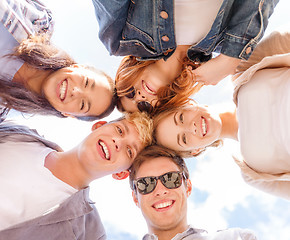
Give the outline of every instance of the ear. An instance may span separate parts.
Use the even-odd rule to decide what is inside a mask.
[[[107,121],[99,121],[95,123],[94,123],[91,129],[93,130],[91,131],[93,131],[107,123]]]
[[[192,156],[196,156],[197,155],[201,152],[204,151],[204,148],[199,148],[197,149],[191,150],[190,152]]]
[[[189,197],[192,191],[192,184],[190,179],[185,180],[187,181],[187,190],[186,191],[187,197]]]
[[[75,118],[75,116],[71,114],[61,112],[62,115],[66,117],[70,117]]]
[[[133,200],[136,206],[140,208],[139,201],[138,202],[138,197],[136,196],[136,192],[134,191],[132,191],[132,194]]]
[[[129,172],[130,171],[126,170],[119,173],[116,173],[112,174],[112,177],[117,180],[120,180],[125,179],[129,176]]]

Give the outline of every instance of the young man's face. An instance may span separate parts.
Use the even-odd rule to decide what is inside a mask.
[[[158,180],[156,187],[153,192],[142,196],[137,190],[135,194],[133,191],[133,198],[136,205],[140,208],[145,219],[150,233],[157,233],[160,231],[165,231],[175,229],[181,229],[182,231],[187,228],[187,198],[191,192],[191,185],[189,179],[187,188],[182,178],[182,184],[179,188],[173,189],[168,189]],[[161,157],[157,158],[151,159],[141,165],[136,174],[136,179],[149,176],[159,176],[165,173],[175,171],[180,171],[176,164],[166,157]]]
[[[129,168],[138,153],[142,150],[144,146],[140,139],[137,131],[135,125],[124,119],[123,120],[102,125],[106,122],[99,123],[99,125],[94,125],[96,129],[86,138],[84,140],[79,147],[78,152],[78,158],[81,164],[94,179],[100,177],[114,173],[117,173],[125,170]]]

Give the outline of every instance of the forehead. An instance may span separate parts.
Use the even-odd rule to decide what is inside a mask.
[[[156,157],[158,158],[153,158],[149,159],[142,163],[138,170],[136,174],[136,178],[148,176],[158,176],[163,174],[167,172],[174,171],[180,171],[179,167],[169,158],[167,157]]]

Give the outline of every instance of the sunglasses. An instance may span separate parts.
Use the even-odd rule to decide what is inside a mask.
[[[186,179],[186,178],[183,172],[180,172],[177,171],[173,172],[168,172],[162,175],[158,176],[154,176],[144,177],[137,179],[133,181],[133,187],[136,191],[136,188],[140,194],[145,195],[150,193],[153,192],[156,187],[158,180],[159,179],[164,186],[169,189],[174,189],[179,188],[182,184],[182,178]]]
[[[144,112],[151,113],[153,111],[153,107],[149,102],[145,101],[140,101],[137,103],[137,107],[140,112],[146,111]],[[136,91],[134,87],[133,86],[126,92],[128,93],[124,96],[130,99],[133,99],[135,97],[136,93]]]

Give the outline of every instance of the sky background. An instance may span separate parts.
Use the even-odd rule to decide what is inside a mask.
[[[210,232],[231,227],[251,228],[261,240],[290,240],[290,202],[262,192],[247,185],[242,179],[239,169],[235,164],[232,155],[239,155],[239,145],[237,141],[226,140],[220,149],[211,149],[199,157],[186,160],[190,173],[193,185],[193,190],[188,202],[188,222],[195,227],[206,229]],[[77,62],[89,64],[103,70],[114,78],[115,74],[121,58],[110,56],[98,38],[98,25],[94,13],[94,8],[91,0],[43,0],[53,11],[55,18],[55,31],[53,37],[53,42],[73,56]],[[129,187],[128,180],[117,181],[108,176],[94,181],[91,185],[91,199],[96,202],[96,206],[100,214],[107,232],[109,240],[139,240],[147,231],[147,227],[140,210],[134,205]],[[11,114],[15,121],[28,125],[36,129],[48,139],[57,143],[65,150],[71,149],[89,134],[93,123],[80,121],[75,119],[59,119],[55,117],[23,116]],[[214,86],[207,86],[193,98],[203,104],[212,105],[216,108],[234,107],[232,100],[233,89],[229,78]],[[290,6],[290,0],[280,0],[269,22],[266,35],[278,27],[290,22],[289,10]],[[119,112],[115,111],[104,120],[113,120],[120,116]]]

